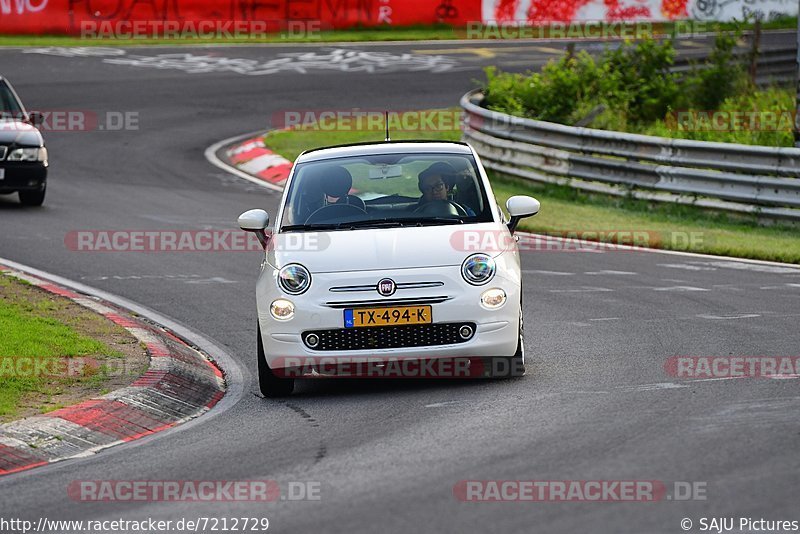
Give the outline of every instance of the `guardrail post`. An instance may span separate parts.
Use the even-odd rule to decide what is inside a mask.
[[[760,52],[761,30],[761,23],[762,17],[759,12],[756,16],[753,30],[750,56],[749,75],[752,84],[756,86],[758,66],[758,60]]]

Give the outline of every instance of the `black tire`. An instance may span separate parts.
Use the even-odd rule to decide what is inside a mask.
[[[18,191],[20,201],[22,205],[34,207],[41,206],[45,200],[46,187],[44,187],[38,191]]]
[[[260,329],[257,324],[257,351],[258,365],[259,385],[261,393],[267,398],[273,398],[289,396],[294,391],[295,378],[282,378],[275,375],[268,365],[265,357]]]

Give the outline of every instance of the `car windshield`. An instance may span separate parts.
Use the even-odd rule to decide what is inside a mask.
[[[493,215],[473,156],[448,153],[415,153],[411,154],[384,154],[347,157],[298,164],[289,189],[281,223],[281,231],[293,231],[368,227],[458,224],[493,221]]]
[[[6,82],[0,79],[0,120],[9,120],[18,119],[23,116],[22,108]]]

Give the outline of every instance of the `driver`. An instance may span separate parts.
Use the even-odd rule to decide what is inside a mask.
[[[419,203],[421,205],[428,202],[439,200],[448,200],[448,189],[446,181],[447,177],[455,174],[455,169],[447,163],[443,162],[438,162],[433,164],[419,174],[418,179],[418,185],[419,189],[422,193]]]
[[[423,196],[419,199],[418,206],[422,206],[429,202],[438,201],[449,201],[448,196],[450,189],[454,176],[458,174],[454,167],[448,163],[444,162],[436,162],[420,173],[418,177],[418,187]],[[459,205],[464,209],[469,216],[475,216],[474,211],[467,206]]]

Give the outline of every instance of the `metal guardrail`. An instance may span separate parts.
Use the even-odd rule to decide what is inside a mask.
[[[489,110],[480,106],[484,96],[479,89],[465,95],[460,103],[465,112],[464,140],[473,145],[487,168],[509,175],[541,182],[564,184],[581,189],[618,195],[691,204],[731,211],[751,213],[773,219],[788,219],[800,221],[800,149],[770,147],[673,139],[569,126],[517,117]]]
[[[758,51],[757,68],[755,80],[756,84],[764,86],[773,83],[794,83],[797,69],[796,48],[791,46],[787,47],[767,48]],[[706,55],[691,56],[684,55],[676,57],[671,71],[678,73],[684,73],[690,71],[694,61],[702,61],[706,59]],[[740,50],[734,54],[737,59],[746,65],[749,57],[749,52]]]

